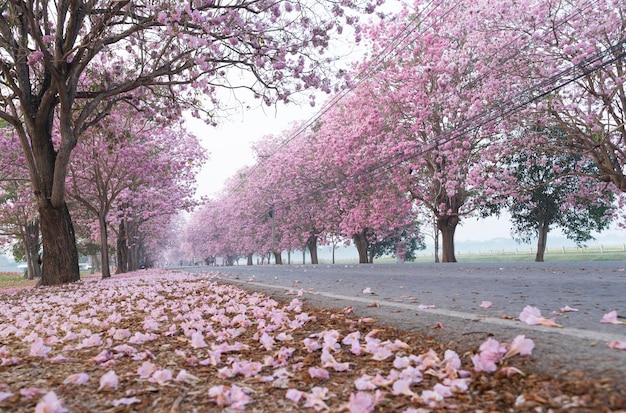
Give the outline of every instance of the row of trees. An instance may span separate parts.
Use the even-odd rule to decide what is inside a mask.
[[[42,237],[44,260],[41,284],[48,285],[68,283],[80,279],[75,229],[68,206],[70,199],[96,215],[102,229],[113,208],[120,217],[118,240],[128,239],[130,206],[135,204],[126,191],[116,196],[121,206],[112,206],[102,197],[93,202],[82,198],[96,188],[82,189],[83,176],[72,177],[71,167],[76,150],[89,150],[84,137],[102,135],[102,140],[117,141],[105,130],[115,122],[113,136],[129,123],[121,114],[135,111],[148,117],[137,123],[153,130],[151,115],[157,113],[169,119],[177,119],[185,108],[215,124],[221,109],[218,92],[221,88],[248,90],[265,105],[278,100],[288,101],[294,93],[318,88],[330,93],[332,80],[337,76],[325,54],[333,32],[342,32],[344,26],[354,26],[357,34],[359,16],[376,8],[378,0],[304,1],[244,0],[226,1],[45,0],[34,2],[10,0],[0,4],[0,117],[12,131],[2,136],[2,142],[14,136],[18,137],[20,157],[24,163],[37,211],[38,227]],[[92,153],[94,162],[115,154],[105,144]],[[154,194],[139,198],[141,202],[158,202],[159,196]],[[157,176],[167,175],[167,171],[154,167]],[[167,137],[163,151],[173,150]],[[68,197],[69,186],[76,190],[76,196]],[[95,170],[91,182],[100,181]],[[149,212],[139,212],[142,221]],[[158,119],[154,127],[163,126]]]
[[[206,158],[198,139],[184,131],[181,119],[166,119],[155,113],[149,116],[145,113],[123,112],[112,110],[108,122],[94,126],[77,147],[68,166],[68,174],[65,182],[69,208],[77,235],[79,250],[86,255],[93,255],[104,278],[109,278],[111,264],[109,260],[112,251],[116,252],[115,268],[120,273],[135,269],[142,263],[147,265],[155,259],[169,236],[170,222],[182,211],[191,210],[197,202],[193,197],[195,190],[195,175]],[[40,277],[42,259],[47,266],[47,255],[42,251],[39,233],[39,221],[28,179],[28,171],[21,156],[14,159],[19,143],[11,128],[4,127],[2,142],[8,147],[0,155],[5,173],[0,181],[1,204],[0,229],[5,243],[17,241],[13,248],[27,261],[29,278]]]
[[[508,209],[514,217],[516,236],[524,241],[531,233],[540,239],[537,260],[542,260],[548,231],[558,225],[576,242],[588,240],[590,230],[603,230],[615,215],[614,206],[622,202],[626,184],[624,173],[626,81],[626,30],[623,3],[609,0],[548,2],[543,1],[419,2],[370,26],[363,32],[369,47],[368,57],[354,67],[351,93],[338,95],[315,120],[257,143],[257,165],[243,169],[230,179],[219,199],[209,202],[193,216],[187,230],[187,241],[201,254],[230,256],[272,252],[279,264],[281,250],[309,248],[314,263],[317,244],[352,240],[358,249],[361,262],[371,262],[377,244],[393,239],[398,257],[407,253],[407,246],[424,235],[417,229],[434,226],[435,240],[441,232],[443,262],[455,262],[454,233],[463,216],[493,214]]]

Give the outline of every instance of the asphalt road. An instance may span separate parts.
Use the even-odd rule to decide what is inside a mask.
[[[308,304],[328,308],[354,307],[356,315],[374,317],[385,323],[410,331],[428,335],[452,344],[478,345],[490,335],[502,341],[508,341],[518,334],[524,334],[536,342],[535,356],[542,361],[540,369],[551,372],[579,369],[600,374],[610,371],[622,377],[626,374],[626,351],[607,348],[610,340],[626,340],[626,325],[601,324],[600,320],[605,313],[616,309],[621,321],[626,321],[626,262],[572,262],[568,263],[421,264],[237,266],[227,267],[184,267],[186,271],[202,273],[219,271],[223,280],[251,290],[262,291],[274,296],[289,298],[286,293],[303,291],[302,299]],[[527,325],[516,319],[526,305],[537,306],[545,317],[554,318],[563,328]],[[554,314],[567,305],[580,311]],[[480,308],[481,301],[489,301],[494,304],[489,308]],[[420,305],[436,307],[423,310]],[[367,287],[372,293],[363,293]]]

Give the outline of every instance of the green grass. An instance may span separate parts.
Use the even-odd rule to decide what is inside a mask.
[[[626,261],[626,251],[624,246],[615,246],[605,247],[595,246],[597,247],[579,248],[562,248],[548,249],[544,255],[544,262],[565,262],[588,261]],[[530,248],[526,248],[515,251],[492,250],[490,251],[467,253],[469,252],[457,251],[456,255],[457,262],[464,263],[486,263],[509,262],[535,262],[536,252],[530,252]],[[414,263],[434,263],[434,254],[418,253]],[[392,257],[384,257],[374,260],[378,264],[384,264],[395,263],[396,259]],[[358,259],[342,259],[336,261],[336,264],[358,264]],[[320,259],[320,264],[331,264],[330,260],[326,259]]]
[[[622,246],[616,247],[591,247],[582,249],[570,248],[548,249],[544,255],[544,262],[565,262],[588,261],[626,261],[626,252]],[[493,251],[477,253],[457,252],[456,257],[458,262],[476,263],[485,262],[535,262],[536,252],[532,252],[528,249],[523,251]],[[427,256],[418,256],[415,262],[420,263],[429,263],[434,262],[434,256],[431,254]]]
[[[9,282],[20,281],[26,279],[18,272],[0,272],[0,283]]]

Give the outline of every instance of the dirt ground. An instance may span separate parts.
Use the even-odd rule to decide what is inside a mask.
[[[196,346],[180,320],[204,308],[203,316],[216,322],[214,313],[229,314],[237,299],[247,303],[251,294],[235,289],[224,301],[226,310],[207,310],[207,305],[222,300],[214,295],[220,280],[177,279],[173,282],[166,273],[155,282],[143,272],[140,276],[102,282],[89,276],[76,285],[50,288],[33,287],[34,281],[18,281],[0,284],[2,308],[20,308],[26,303],[37,303],[32,318],[41,321],[19,335],[6,328],[31,316],[11,318],[0,313],[0,399],[0,410],[16,412],[61,412],[65,409],[70,412],[202,412],[220,411],[281,412],[321,411],[382,412],[626,412],[626,386],[623,373],[613,372],[601,377],[566,368],[553,375],[535,373],[542,360],[533,356],[513,357],[502,363],[496,373],[475,373],[470,357],[480,351],[475,345],[452,348],[428,336],[402,331],[353,314],[347,309],[298,308],[293,315],[306,313],[309,321],[297,329],[268,330],[278,340],[273,348],[259,344],[259,328],[270,321],[255,321],[236,330],[236,341],[244,346],[216,363],[200,364],[217,342],[207,342],[207,347]],[[430,355],[439,362],[421,370],[421,381],[402,394],[390,383],[380,383],[375,390],[357,391],[354,383],[365,376],[386,378],[394,369],[394,358],[378,360],[364,354],[356,355],[337,344],[333,353],[338,361],[350,367],[345,371],[331,371],[327,378],[312,377],[309,367],[320,368],[320,351],[308,351],[301,343],[333,330],[341,338],[357,332],[363,337],[374,337],[382,343],[398,341],[405,344],[395,352],[396,358]],[[65,320],[78,321],[72,332],[80,335],[79,326],[105,338],[115,337],[113,331],[124,329],[130,334],[147,333],[146,321],[158,315],[167,322],[153,328],[154,338],[140,343],[113,338],[93,346],[67,346],[67,342],[49,341],[50,357],[34,356],[31,342]],[[470,373],[467,390],[457,392],[436,403],[426,403],[423,391],[436,388],[442,381],[442,363],[448,349],[459,355],[463,368]],[[146,360],[137,354],[147,355],[150,362],[176,373],[183,369],[194,378],[181,380],[138,377],[137,372]],[[277,310],[293,307],[294,297],[257,295],[252,303],[275,301]],[[255,374],[226,374],[225,370],[244,360],[262,368]],[[291,352],[283,365],[269,365],[278,358],[280,331]],[[62,408],[45,410],[41,405],[44,395],[51,391],[62,401]],[[108,370],[114,370],[120,381],[115,388],[103,387],[101,379]],[[95,289],[102,292],[103,302],[96,294],[89,301],[61,302],[60,297],[87,297]],[[141,352],[125,358],[113,345],[131,345]],[[84,384],[74,384],[66,379],[78,373],[87,373],[91,379]],[[240,406],[233,401],[235,390],[244,392],[249,401]],[[106,325],[93,323],[87,319],[114,320],[107,316],[119,312],[122,316]],[[289,389],[298,390],[304,397],[297,401],[285,397]],[[358,392],[373,398],[376,402],[359,404],[356,399]],[[53,353],[67,359],[61,362],[51,362]],[[501,367],[514,367],[520,373],[508,375],[512,370]],[[325,388],[323,397],[310,397]],[[149,310],[155,302],[164,304]],[[110,355],[101,360],[107,350]]]

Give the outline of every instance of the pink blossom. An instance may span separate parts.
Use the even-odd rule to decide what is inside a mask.
[[[294,402],[299,402],[306,393],[296,389],[291,388],[287,390],[285,397],[290,400]]]
[[[50,363],[60,363],[73,361],[73,359],[72,358],[68,358],[60,354],[56,356],[49,360]]]
[[[84,348],[101,346],[103,343],[101,338],[99,334],[93,334],[89,337],[84,339],[77,347],[79,349]]]
[[[194,384],[200,381],[200,378],[197,377],[189,373],[184,369],[181,369],[180,371],[174,380],[174,381],[179,382],[183,382],[189,384]]]
[[[410,380],[400,379],[393,383],[392,389],[392,393],[395,395],[400,395],[413,396],[416,394],[409,388],[412,383]]]
[[[7,392],[0,392],[0,403],[5,400],[13,396],[14,394],[15,393]]]
[[[173,374],[171,370],[169,369],[163,369],[161,370],[157,370],[154,372],[149,380],[151,382],[158,383],[156,384],[162,385],[169,381],[173,380]]]
[[[310,367],[308,371],[311,378],[324,379],[328,379],[329,377],[329,372],[326,370],[322,368],[314,367]]]
[[[578,312],[579,310],[575,308],[572,308],[567,305],[564,307],[560,308],[560,312]]]
[[[608,342],[608,347],[613,349],[626,350],[626,341],[615,340]]]
[[[446,386],[440,383],[436,383],[438,384],[435,384],[433,390],[444,398],[453,396],[453,394],[449,386]]]
[[[196,349],[200,348],[204,348],[208,346],[207,345],[201,332],[194,332],[192,335],[191,342],[191,346]]]
[[[33,65],[43,59],[44,55],[44,54],[41,50],[36,50],[29,55],[27,63],[29,65]]]
[[[116,340],[123,340],[129,338],[131,335],[130,331],[127,329],[115,329],[115,331],[113,335],[113,339]]]
[[[100,353],[93,358],[94,361],[100,364],[105,362],[112,358],[113,357],[112,353],[107,350],[102,350]]]
[[[100,381],[100,387],[99,385],[98,391],[102,390],[111,389],[116,389],[119,383],[118,378],[116,374],[113,370],[110,370],[101,377],[99,383]]]
[[[38,402],[35,408],[35,413],[64,413],[69,411],[63,407],[61,401],[53,391],[50,391]]]
[[[604,315],[600,321],[601,323],[612,324],[626,324],[626,322],[623,322],[618,320],[617,312],[618,311],[614,310]]]
[[[325,410],[329,410],[329,406],[325,402],[328,398],[328,388],[314,387],[311,391],[306,397],[306,401],[304,407],[310,407],[318,411]]]
[[[493,306],[492,302],[488,301],[482,301],[480,305],[479,306],[483,308],[489,308]]]
[[[527,305],[520,314],[519,319],[529,325],[542,325],[552,327],[563,327],[556,323],[554,318],[548,319],[542,316],[540,311],[538,308]]]
[[[30,350],[30,355],[34,357],[47,357],[47,354],[51,351],[51,347],[46,346],[43,344],[43,340],[41,338],[37,338],[31,345]]]
[[[220,407],[229,407],[238,410],[244,410],[246,404],[250,402],[250,398],[240,387],[233,385],[230,387],[222,385],[218,386],[214,386],[209,389],[209,398]]]
[[[348,408],[351,413],[360,413],[371,412],[382,399],[383,397],[382,393],[378,390],[373,394],[363,392],[351,393],[349,399]]]
[[[69,376],[64,380],[64,384],[78,384],[78,385],[87,383],[88,379],[89,381],[89,376],[85,373],[77,373]]]
[[[437,407],[438,404],[444,400],[443,396],[437,392],[432,390],[424,390],[420,396],[423,402],[427,405],[432,408]]]
[[[373,383],[372,378],[373,377],[366,374],[363,374],[360,378],[356,379],[354,383],[356,389],[359,390],[375,390],[377,387],[377,385]]]
[[[507,352],[504,356],[504,358],[511,357],[518,354],[523,356],[531,354],[534,347],[534,343],[531,339],[527,339],[524,335],[517,335],[511,343]]]
[[[274,343],[274,339],[269,335],[265,331],[259,340],[260,344],[268,351],[272,350]]]
[[[29,388],[24,388],[19,390],[20,395],[28,399],[32,398],[43,393],[39,388],[35,387],[27,387]]]

